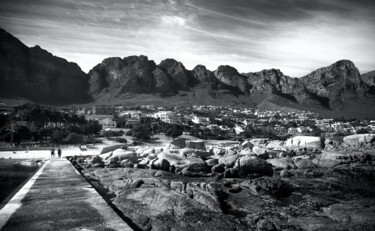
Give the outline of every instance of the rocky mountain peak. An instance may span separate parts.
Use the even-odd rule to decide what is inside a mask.
[[[189,75],[188,72],[183,64],[173,59],[166,59],[162,61],[161,62],[158,66],[162,69],[168,74],[171,79],[179,85],[179,87],[189,86],[192,84],[192,80]]]
[[[238,73],[237,69],[234,68],[228,65],[220,65],[214,72],[215,77],[223,83],[229,86],[236,88],[242,93],[246,94],[250,91],[251,86],[248,82],[246,77]]]

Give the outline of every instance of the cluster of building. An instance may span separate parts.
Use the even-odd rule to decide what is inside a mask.
[[[242,132],[247,128],[261,129],[278,135],[287,134],[294,134],[292,135],[311,133],[315,131],[326,132],[332,132],[355,133],[360,130],[375,131],[375,121],[362,121],[344,122],[331,119],[324,119],[317,113],[301,111],[297,112],[265,111],[247,108],[243,109],[239,109],[221,106],[202,106],[180,107],[169,108],[146,105],[135,107],[98,105],[90,108],[79,108],[75,109],[75,114],[82,115],[88,120],[96,120],[102,125],[103,129],[109,129],[118,127],[118,121],[123,121],[122,126],[131,127],[141,124],[146,118],[151,119],[156,122],[160,121],[166,123],[188,125],[196,124],[209,129],[218,128],[226,131],[231,129],[238,134]],[[223,123],[224,120],[232,122],[232,126]]]

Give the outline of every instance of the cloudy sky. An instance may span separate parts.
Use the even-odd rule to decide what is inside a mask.
[[[369,0],[252,0],[79,0],[1,0],[0,9],[0,26],[18,38],[28,46],[38,45],[56,55],[77,63],[87,72],[106,57],[121,57],[144,54],[157,63],[166,58],[173,58],[182,62],[189,69],[200,63],[212,70],[223,64],[231,65],[241,72],[252,72],[270,68],[277,68],[292,77],[300,77],[320,67],[326,66],[340,59],[351,59],[362,73],[375,69],[375,0]]]

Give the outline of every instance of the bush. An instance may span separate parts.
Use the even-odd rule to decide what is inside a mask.
[[[127,136],[132,136],[132,130],[128,130],[125,134]]]
[[[133,138],[137,139],[138,140],[150,140],[151,128],[147,126],[142,124],[142,125],[135,126],[132,130],[132,134]]]
[[[123,143],[127,143],[127,140],[124,138],[120,137],[116,137],[115,140],[116,142]]]
[[[84,136],[80,134],[74,133],[70,133],[64,140],[63,138],[64,143],[73,144],[77,144],[84,143]]]

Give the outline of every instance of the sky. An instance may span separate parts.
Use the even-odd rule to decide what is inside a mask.
[[[235,67],[241,73],[254,72],[272,68],[280,69],[284,74],[293,77],[301,77],[320,67],[327,66],[341,59],[351,59],[363,74],[375,69],[375,0],[218,0],[64,0],[1,0],[0,9],[0,27],[6,30],[30,47],[38,45],[55,55],[77,63],[85,73],[107,57],[124,57],[134,55],[144,55],[158,63],[167,58],[173,58],[183,63],[187,69],[192,69],[199,64],[205,65],[209,70],[214,70],[220,65],[229,65]]]

